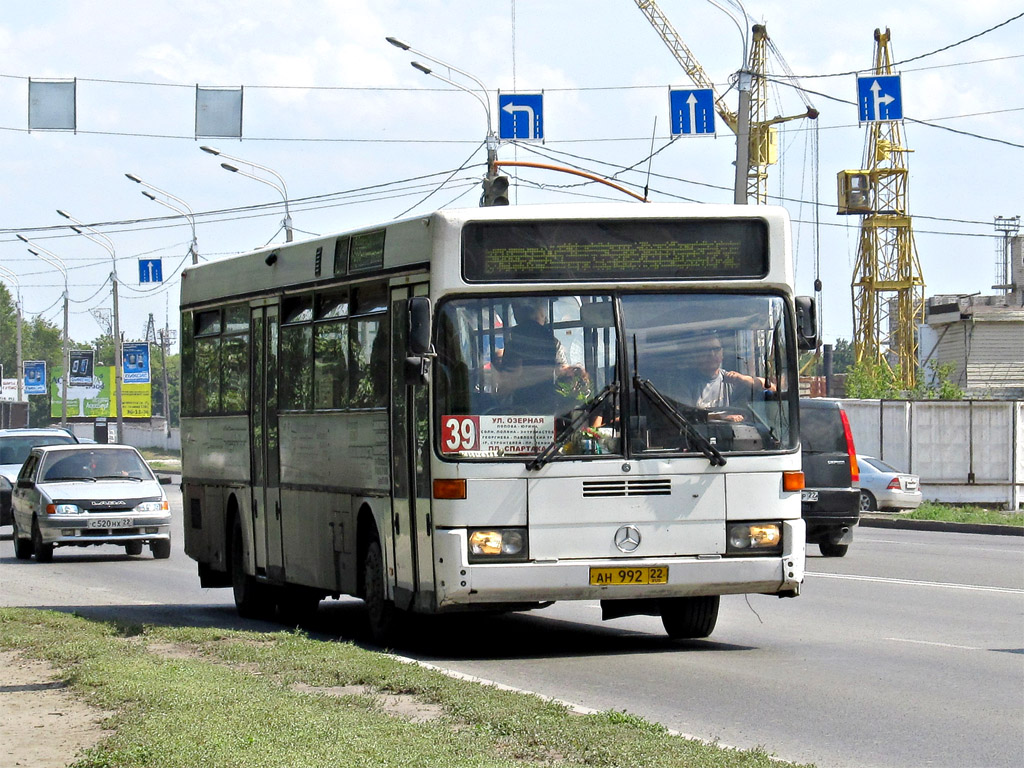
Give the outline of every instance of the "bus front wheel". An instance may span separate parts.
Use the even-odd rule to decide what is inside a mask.
[[[661,603],[661,617],[665,629],[671,639],[696,639],[708,637],[716,626],[721,596],[712,595],[663,599]]]
[[[384,643],[392,639],[398,621],[397,610],[391,600],[387,600],[383,556],[379,542],[374,538],[367,544],[364,556],[364,591],[363,598],[365,602],[370,632],[374,640],[379,643]]]

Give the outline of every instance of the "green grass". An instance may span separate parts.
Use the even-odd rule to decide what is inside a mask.
[[[899,515],[911,519],[980,524],[991,524],[1017,526],[1024,526],[1024,513],[1016,512],[1007,512],[968,505],[959,506],[929,501],[924,501],[918,509]]]
[[[92,621],[63,613],[0,607],[0,645],[55,664],[74,693],[113,714],[105,725],[115,733],[79,757],[73,768],[201,767],[328,766],[339,768],[399,766],[463,767],[544,766],[603,768],[657,768],[778,767],[780,763],[763,750],[732,750],[671,735],[661,726],[623,712],[579,715],[551,701],[456,679],[345,643],[313,640],[299,632],[264,633],[132,625]],[[388,694],[408,694],[438,707],[438,717],[418,723],[383,711],[379,700]],[[370,693],[349,693],[340,696],[296,690],[297,683],[324,689],[340,686],[365,686]]]

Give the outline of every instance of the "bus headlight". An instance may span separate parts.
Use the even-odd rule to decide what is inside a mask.
[[[526,533],[526,528],[492,528],[488,529],[469,529],[468,552],[470,562],[516,561],[523,561],[527,560]]]
[[[727,553],[737,554],[742,553],[758,554],[781,553],[782,546],[781,523],[735,523],[729,525],[728,530]]]

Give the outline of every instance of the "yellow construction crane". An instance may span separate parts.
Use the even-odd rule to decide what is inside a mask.
[[[816,119],[819,112],[809,105],[803,114],[767,119],[767,85],[766,72],[767,50],[771,42],[763,25],[753,25],[750,64],[749,148],[747,157],[746,190],[743,202],[751,201],[763,205],[767,200],[767,166],[778,162],[778,140],[776,124],[802,118]],[[712,91],[716,110],[719,116],[733,132],[742,135],[741,115],[731,109],[664,13],[654,0],[633,0],[695,85]]]
[[[855,357],[857,361],[883,365],[898,373],[905,388],[914,387],[917,371],[917,327],[924,319],[924,281],[914,240],[908,206],[908,173],[905,155],[911,151],[904,146],[900,121],[874,121],[868,125],[862,169],[840,171],[838,175],[838,214],[862,215],[857,257],[852,286]],[[874,75],[892,75],[892,58],[889,29],[884,33],[875,29]]]

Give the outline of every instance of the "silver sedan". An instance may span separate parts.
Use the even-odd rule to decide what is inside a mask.
[[[874,457],[858,454],[857,459],[860,472],[860,508],[862,512],[877,510],[907,510],[916,509],[922,502],[919,477],[913,474],[901,472],[894,467]]]
[[[13,537],[16,558],[25,560],[34,555],[39,562],[51,561],[56,546],[121,545],[129,555],[140,555],[144,544],[148,544],[154,558],[169,558],[171,549],[171,518],[168,501],[159,482],[137,450],[131,446],[93,444],[33,447],[19,474],[13,492]]]

